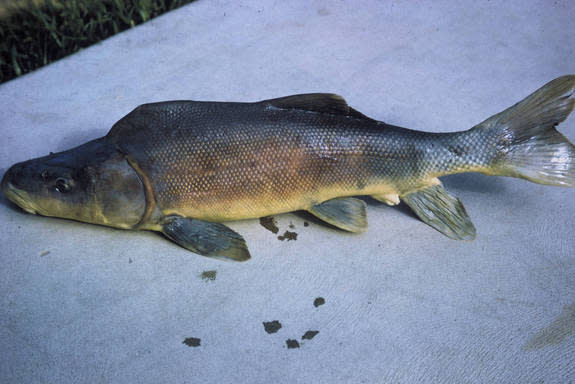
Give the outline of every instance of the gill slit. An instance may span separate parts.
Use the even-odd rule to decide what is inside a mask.
[[[139,222],[131,227],[133,229],[138,229],[144,225],[148,221],[152,214],[155,208],[155,195],[153,187],[147,176],[144,173],[137,163],[132,160],[127,154],[123,154],[125,159],[128,163],[134,170],[138,176],[144,188],[146,207],[144,212]]]

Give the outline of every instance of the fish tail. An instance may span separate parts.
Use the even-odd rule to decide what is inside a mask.
[[[567,187],[575,187],[575,146],[564,136],[554,128],[566,119],[575,106],[575,75],[567,75],[551,81],[518,103],[472,128],[469,132],[482,135],[493,151],[489,163],[481,172],[488,174],[516,177],[542,184]]]

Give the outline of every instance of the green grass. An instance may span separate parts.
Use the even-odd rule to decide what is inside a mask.
[[[24,74],[91,45],[117,33],[135,26],[163,13],[194,0],[25,0],[19,2],[19,6],[5,11],[0,19],[0,83]]]

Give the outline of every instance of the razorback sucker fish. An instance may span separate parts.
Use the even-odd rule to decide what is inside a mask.
[[[305,209],[320,219],[346,231],[359,232],[367,228],[365,202],[350,196],[367,195],[392,206],[404,200],[421,220],[453,239],[474,239],[476,231],[460,200],[445,190],[437,177],[464,172],[474,172],[523,178],[537,183],[568,187],[575,187],[575,147],[554,127],[567,118],[575,105],[575,74],[553,80],[520,102],[466,131],[450,133],[428,133],[397,127],[369,118],[352,108],[339,96],[331,94],[303,94],[251,103],[172,101],[141,105],[117,122],[105,136],[67,151],[15,164],[5,173],[1,186],[7,197],[27,212],[122,228],[159,231],[179,245],[201,255],[243,261],[250,257],[243,237],[222,223]]]

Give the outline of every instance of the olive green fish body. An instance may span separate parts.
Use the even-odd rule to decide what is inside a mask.
[[[553,80],[517,104],[466,131],[450,133],[428,133],[397,127],[372,119],[349,107],[340,96],[328,94],[296,95],[253,103],[174,101],[141,105],[117,122],[106,136],[68,151],[16,164],[7,171],[2,180],[2,190],[14,202],[29,212],[124,228],[157,230],[187,249],[206,256],[246,261],[250,256],[243,237],[220,222],[257,217],[304,209],[322,220],[347,231],[360,232],[367,228],[365,202],[350,196],[367,195],[391,205],[404,201],[421,220],[453,239],[474,239],[475,229],[460,200],[445,190],[437,177],[453,173],[470,172],[518,177],[542,184],[575,187],[575,147],[554,128],[566,118],[575,106],[575,75]]]
[[[486,156],[473,155],[483,143],[466,139],[468,133],[444,134],[425,133],[392,126],[365,117],[274,107],[273,101],[256,103],[218,103],[183,101],[143,105],[116,124],[107,137],[133,158],[153,185],[157,205],[164,214],[178,214],[207,220],[222,221],[259,217],[275,213],[305,209],[332,198],[357,195],[399,195],[431,184],[431,180],[440,175],[465,170],[476,170],[486,162]]]

